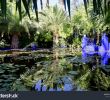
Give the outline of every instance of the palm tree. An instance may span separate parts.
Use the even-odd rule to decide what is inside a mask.
[[[43,29],[45,29],[53,33],[53,47],[57,46],[59,42],[59,40],[60,30],[63,29],[63,25],[68,21],[68,19],[64,11],[60,9],[59,10],[57,6],[53,7],[51,7],[44,10],[39,14],[40,18],[39,16],[39,24],[42,26],[39,26]]]
[[[21,34],[20,33],[24,31],[25,32],[29,33],[29,31],[28,24],[26,20],[24,22],[23,20],[25,19],[22,19],[22,22],[19,18],[19,16],[15,9],[12,9],[16,6],[15,5],[14,3],[8,3],[7,12],[8,27],[7,33],[8,31],[9,35],[10,33],[12,37],[11,44],[11,48],[16,49],[20,48],[19,47],[19,37]]]

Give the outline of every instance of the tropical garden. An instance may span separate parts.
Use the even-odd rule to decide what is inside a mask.
[[[95,36],[100,37],[103,32],[110,33],[109,28],[110,30],[110,0],[0,0],[0,91],[106,91],[110,90],[110,62],[109,64],[110,59],[109,54],[104,53],[103,57],[96,54],[94,55],[88,55],[85,57],[82,50],[82,40],[85,35],[90,36],[92,35],[95,39]],[[56,4],[52,5],[52,1],[58,1]],[[101,45],[98,41],[96,45]],[[96,40],[100,41],[99,38]]]

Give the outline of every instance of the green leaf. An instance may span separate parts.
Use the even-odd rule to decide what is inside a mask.
[[[63,0],[63,3],[66,11],[66,0]]]
[[[106,7],[107,1],[108,0],[104,0],[104,11],[106,15],[107,9],[107,5]]]
[[[20,11],[19,12],[20,20],[22,19],[22,15],[21,8],[21,0],[16,0],[16,10]]]
[[[83,0],[86,12],[87,14],[87,4],[88,0]]]
[[[37,20],[38,22],[38,11],[37,0],[33,0],[33,2],[35,10]]]
[[[70,9],[71,11],[70,6],[70,0],[67,0],[67,3],[69,15],[70,17]]]
[[[28,14],[28,15],[30,19],[30,14],[28,4],[26,0],[22,0],[24,6],[27,14]]]

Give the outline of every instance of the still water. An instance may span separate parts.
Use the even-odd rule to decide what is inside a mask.
[[[1,60],[0,65],[0,90],[3,91],[52,91],[99,91],[103,90],[105,91],[110,90],[110,59],[109,52],[104,53],[103,55],[93,54],[87,54],[83,52],[78,54],[78,53],[75,54],[68,50],[61,49],[63,50],[50,51],[43,51],[37,52],[37,51],[29,53],[21,53],[20,55],[14,56],[6,56]]]

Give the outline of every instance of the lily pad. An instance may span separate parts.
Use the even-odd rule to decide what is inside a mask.
[[[79,74],[78,73],[77,71],[71,71],[69,72],[68,73],[68,74],[75,75]]]
[[[0,69],[0,74],[2,74],[6,71],[5,70]]]

